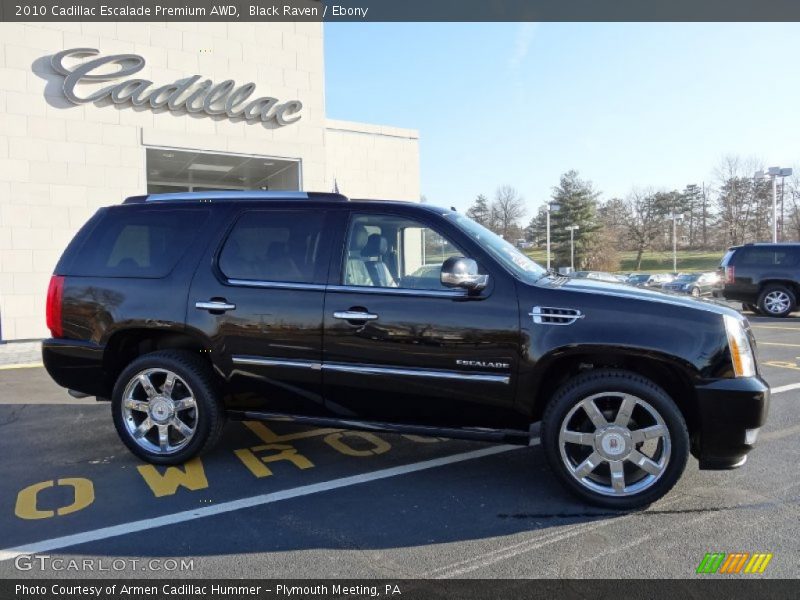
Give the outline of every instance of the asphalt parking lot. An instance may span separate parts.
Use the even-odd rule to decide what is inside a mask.
[[[800,315],[781,320],[750,316],[758,340],[761,369],[774,390],[769,421],[761,435],[760,446],[741,470],[700,473],[693,458],[675,490],[643,513],[614,513],[581,505],[565,492],[548,472],[541,447],[519,448],[448,440],[303,428],[287,424],[230,423],[223,441],[213,453],[178,470],[145,466],[124,449],[113,428],[108,404],[70,398],[39,368],[0,370],[0,532],[0,577],[168,576],[191,577],[380,577],[384,578],[515,577],[693,577],[706,552],[766,552],[774,555],[762,577],[800,577],[800,482],[796,476],[800,444],[800,379]],[[75,570],[53,572],[53,563],[20,571],[14,557],[23,551],[67,559],[93,558],[94,572]],[[173,561],[193,557],[184,570],[172,571]]]

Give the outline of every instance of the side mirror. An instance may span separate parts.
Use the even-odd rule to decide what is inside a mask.
[[[460,288],[476,292],[484,289],[488,285],[489,276],[487,275],[478,273],[478,265],[473,259],[462,257],[451,257],[446,259],[442,266],[440,276],[440,280],[443,286],[453,288]]]

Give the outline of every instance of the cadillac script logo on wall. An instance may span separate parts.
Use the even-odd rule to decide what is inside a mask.
[[[154,109],[165,108],[171,111],[185,110],[190,113],[201,113],[268,122],[273,120],[279,125],[288,125],[299,120],[302,103],[298,100],[292,100],[281,103],[276,98],[264,97],[248,100],[255,90],[255,83],[249,82],[237,87],[235,81],[228,79],[216,84],[207,78],[198,84],[202,77],[195,75],[153,88],[153,82],[146,79],[132,78],[98,89],[87,95],[79,95],[76,89],[79,84],[92,84],[123,79],[141,71],[145,65],[145,58],[135,54],[121,54],[102,57],[80,63],[70,68],[64,65],[64,58],[79,58],[99,55],[99,50],[90,48],[74,48],[55,53],[50,60],[53,69],[64,76],[63,93],[68,100],[76,104],[96,102],[108,98],[115,104],[129,103],[135,106],[148,106]],[[109,65],[117,69],[109,71]]]

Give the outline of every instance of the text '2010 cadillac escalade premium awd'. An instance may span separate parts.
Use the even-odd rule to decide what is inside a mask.
[[[350,200],[337,194],[258,192],[208,192],[141,196],[98,211],[69,244],[51,279],[46,316],[53,337],[43,343],[43,361],[54,381],[78,394],[111,400],[114,425],[131,452],[151,463],[178,464],[213,446],[226,419],[291,419],[300,423],[528,444],[531,424],[541,421],[540,438],[550,465],[565,486],[588,502],[621,509],[645,506],[664,495],[678,480],[691,452],[704,470],[733,468],[743,464],[768,413],[769,388],[759,375],[749,323],[735,311],[714,303],[586,279],[568,279],[548,273],[506,241],[457,212],[414,203]]]

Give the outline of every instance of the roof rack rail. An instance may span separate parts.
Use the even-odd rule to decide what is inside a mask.
[[[350,201],[346,196],[336,193],[288,191],[240,190],[230,191],[220,190],[216,191],[190,192],[165,193],[130,196],[124,200],[123,204],[181,201],[206,201],[204,202],[235,200],[316,200],[342,202]]]

